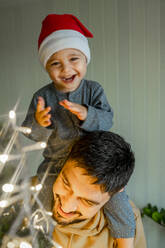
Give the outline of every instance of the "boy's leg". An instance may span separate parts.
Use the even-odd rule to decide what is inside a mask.
[[[112,237],[117,238],[133,238],[135,235],[135,221],[134,214],[127,195],[125,191],[125,190],[122,192],[117,193],[112,196],[112,197],[104,207],[104,211],[107,218],[109,228],[111,232]]]

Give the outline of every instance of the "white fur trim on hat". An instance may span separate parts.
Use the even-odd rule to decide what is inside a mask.
[[[87,59],[87,63],[91,62],[90,61],[90,51],[87,38],[79,32],[78,31],[70,30],[58,30],[49,35],[48,37],[44,39],[40,46],[39,51],[39,58],[44,67],[46,67],[47,62],[52,55],[56,52],[67,48],[71,48],[80,50],[86,57]]]

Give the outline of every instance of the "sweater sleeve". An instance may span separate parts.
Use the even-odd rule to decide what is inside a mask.
[[[47,141],[47,140],[50,135],[52,131],[52,130],[49,129],[44,127],[40,126],[35,119],[35,115],[37,103],[37,96],[34,95],[32,99],[26,116],[25,119],[22,124],[23,127],[27,127],[31,129],[31,133],[29,134],[25,134],[25,136],[32,140],[37,142],[42,141]]]
[[[113,120],[113,112],[109,104],[103,89],[99,84],[99,87],[96,88],[91,97],[91,99],[90,104],[86,104],[84,105],[88,108],[88,112],[86,120],[82,123],[81,128],[88,131],[101,130],[107,131],[112,127],[113,123],[112,118]]]

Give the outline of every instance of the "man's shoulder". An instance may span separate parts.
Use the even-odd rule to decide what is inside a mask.
[[[130,199],[129,201],[131,206],[135,217],[135,220],[137,220],[137,218],[141,217],[141,213],[139,209],[134,203],[134,201],[133,203]]]

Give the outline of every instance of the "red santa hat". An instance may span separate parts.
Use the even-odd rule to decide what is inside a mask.
[[[38,42],[39,56],[40,60],[45,68],[48,60],[54,53],[63,49],[70,48],[78,49],[79,50],[85,55],[87,59],[87,63],[91,62],[90,61],[90,51],[87,37],[93,38],[93,34],[73,15],[69,14],[64,14],[60,15],[56,14],[50,14],[43,20],[42,25],[42,27],[39,38]]]

